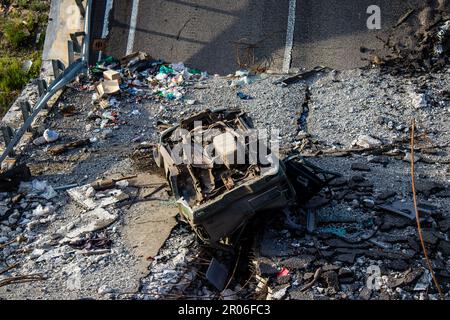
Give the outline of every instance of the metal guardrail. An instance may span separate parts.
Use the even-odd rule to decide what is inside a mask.
[[[83,43],[81,52],[81,56],[78,60],[74,61],[74,48],[72,40],[68,41],[69,66],[66,69],[62,62],[58,60],[53,60],[52,63],[55,80],[46,89],[46,82],[40,78],[38,81],[39,92],[40,98],[33,109],[29,108],[29,102],[23,104],[22,112],[24,123],[16,132],[7,126],[2,128],[4,138],[6,147],[0,158],[0,165],[9,155],[14,156],[14,148],[23,136],[29,129],[32,123],[41,110],[45,107],[50,99],[61,89],[71,82],[80,74],[88,72],[90,43],[92,0],[88,0],[86,8],[81,13],[85,18]]]

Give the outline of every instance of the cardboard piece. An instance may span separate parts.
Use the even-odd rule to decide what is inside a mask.
[[[118,92],[120,91],[119,82],[118,80],[106,80],[98,84],[96,88],[99,98],[103,97],[105,95],[113,94]]]
[[[120,81],[121,77],[120,73],[118,71],[112,70],[107,70],[103,72],[103,76],[105,80],[116,80]]]

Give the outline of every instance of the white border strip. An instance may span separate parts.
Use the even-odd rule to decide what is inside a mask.
[[[286,39],[285,51],[282,71],[285,73],[289,73],[292,57],[292,51],[293,47],[294,35],[296,15],[296,0],[289,0],[289,6],[288,19]]]
[[[132,53],[134,49],[134,43],[136,30],[138,13],[139,5],[140,0],[133,0],[133,4],[131,16],[129,33],[127,47],[126,51],[126,55],[128,55]]]
[[[105,8],[105,13],[103,25],[102,34],[101,38],[104,39],[108,36],[109,32],[109,23],[110,13],[112,9],[113,5],[113,0],[107,0]],[[99,62],[101,59],[102,55],[102,51],[99,51],[98,60]]]

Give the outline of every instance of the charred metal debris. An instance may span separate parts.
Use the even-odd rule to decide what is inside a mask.
[[[188,222],[204,245],[228,252],[225,264],[230,265],[230,260],[235,259],[234,253],[240,241],[244,238],[249,225],[253,225],[267,214],[294,212],[319,192],[339,174],[325,171],[307,162],[297,155],[290,156],[280,161],[275,153],[268,148],[259,136],[255,138],[251,118],[239,110],[205,110],[162,132],[159,143],[153,155],[158,166],[162,167],[177,202],[182,219]],[[219,290],[223,290],[230,271],[213,256],[206,274],[207,279]],[[252,161],[252,157],[263,149],[268,149],[264,157],[255,157],[256,161]],[[256,139],[256,144],[252,143],[252,138]]]
[[[280,210],[305,203],[323,188],[336,174],[328,173],[331,177],[319,177],[318,173],[326,173],[318,168],[308,164],[295,155],[279,162],[275,154],[268,149],[266,159],[259,159],[254,163],[251,161],[252,155],[266,146],[258,139],[259,150],[252,150],[252,143],[244,137],[253,129],[252,120],[244,113],[239,110],[229,111],[224,110],[214,111],[206,110],[163,132],[155,154],[157,165],[162,166],[178,204],[181,215],[193,228],[199,237],[205,244],[222,248],[230,248],[237,242],[246,225],[254,216],[263,212]],[[182,143],[184,147],[175,151],[177,143]],[[198,141],[198,134],[203,134],[203,141]],[[215,157],[207,155],[215,150]],[[243,156],[240,163],[238,156]],[[181,163],[175,157],[180,157]]]

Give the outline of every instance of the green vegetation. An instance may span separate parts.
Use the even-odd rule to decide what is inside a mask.
[[[22,58],[12,57],[0,57],[0,99],[1,113],[4,113],[30,79],[37,78],[39,74],[41,65],[41,52],[36,52],[30,57],[32,62],[31,68],[27,71],[23,69],[23,65]]]
[[[28,42],[30,37],[30,33],[26,25],[19,19],[15,18],[16,19],[11,19],[7,21],[4,25],[4,36],[7,41],[10,45],[16,49],[24,45]]]
[[[7,1],[0,1],[0,115],[3,115],[7,110],[25,85],[32,79],[38,77],[40,72],[42,51],[44,40],[45,30],[47,23],[50,0],[9,0]],[[23,65],[27,60],[31,60],[32,64],[30,70],[24,70]]]
[[[19,60],[14,58],[0,58],[0,90],[2,91],[13,90],[17,90],[21,89],[26,82],[27,78],[26,73],[22,69],[21,64]]]

